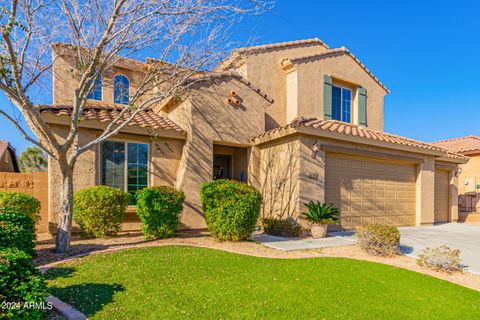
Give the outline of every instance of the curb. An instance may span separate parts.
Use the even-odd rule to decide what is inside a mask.
[[[56,297],[51,295],[49,295],[46,299],[46,301],[52,303],[53,309],[58,313],[68,320],[86,320],[87,318],[85,315],[70,305],[62,301]]]

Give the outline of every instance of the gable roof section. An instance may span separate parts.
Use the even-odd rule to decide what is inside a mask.
[[[5,153],[6,152],[10,152],[13,167],[15,172],[20,172],[20,170],[17,159],[15,150],[8,141],[6,141],[0,140],[0,158],[2,158]]]
[[[350,124],[332,120],[323,120],[315,118],[301,118],[293,121],[289,125],[271,130],[259,136],[253,138],[255,142],[260,143],[270,140],[276,132],[288,131],[289,129],[310,128],[317,129],[327,137],[340,139],[351,138],[360,143],[364,143],[368,142],[371,144],[376,142],[389,145],[394,149],[399,146],[411,147],[427,153],[433,153],[439,156],[446,156],[447,158],[456,159],[465,162],[468,158],[458,154],[452,153],[440,147],[435,146],[431,144],[408,138]]]
[[[310,39],[299,40],[293,41],[283,42],[277,43],[252,46],[235,49],[233,51],[225,60],[223,60],[215,70],[219,71],[237,67],[241,65],[240,60],[243,55],[253,54],[273,50],[277,50],[284,49],[288,47],[297,47],[313,45],[320,45],[326,48],[327,50],[330,49],[328,45],[318,38],[312,38]]]
[[[449,139],[434,142],[430,143],[435,146],[443,148],[455,153],[466,154],[471,154],[480,153],[480,136],[475,136],[471,135],[473,136],[468,136]]]
[[[127,126],[138,126],[143,128],[160,129],[174,131],[181,134],[185,134],[184,130],[171,120],[161,116],[154,112],[153,110],[147,109],[148,110],[143,110],[136,114],[132,121]],[[105,105],[87,105],[83,111],[82,118],[85,120],[95,120],[103,123],[107,123],[113,121],[124,107]],[[70,105],[41,105],[39,108],[40,113],[44,113],[48,112],[58,116],[66,116],[71,117],[73,107]],[[123,116],[123,120],[129,119],[132,111],[127,111]]]
[[[330,49],[324,52],[312,55],[300,56],[298,57],[288,58],[282,61],[282,65],[287,65],[290,63],[295,64],[300,63],[304,63],[309,61],[323,59],[345,55],[349,56],[369,75],[388,93],[390,93],[390,91],[361,61],[346,48],[343,47],[341,48]]]
[[[236,79],[246,86],[248,87],[270,103],[275,101],[270,97],[258,87],[252,84],[249,80],[245,78],[238,72],[233,70],[228,70],[230,71],[212,72],[196,75],[186,80],[186,84],[206,82],[224,79],[225,78],[231,77]]]

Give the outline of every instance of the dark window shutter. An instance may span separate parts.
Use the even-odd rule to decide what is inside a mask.
[[[332,78],[328,75],[324,75],[324,120],[331,120],[332,118]]]
[[[359,92],[358,111],[358,121],[360,125],[367,126],[367,90],[364,88],[358,88]]]

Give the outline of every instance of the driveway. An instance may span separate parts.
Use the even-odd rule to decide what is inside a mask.
[[[468,271],[475,273],[480,274],[480,225],[473,225],[453,223],[451,224],[445,224],[428,227],[405,227],[399,228],[401,235],[401,239],[402,251],[407,254],[416,257],[421,250],[426,247],[433,247],[442,245],[446,245],[452,248],[460,249],[462,263]]]

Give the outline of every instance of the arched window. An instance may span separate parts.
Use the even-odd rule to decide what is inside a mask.
[[[116,75],[114,78],[114,103],[128,105],[129,101],[129,85],[130,85],[129,81],[127,77],[123,75]]]
[[[102,99],[102,77],[100,74],[95,81],[94,85],[92,90],[88,96],[88,99],[98,100],[101,101]]]

